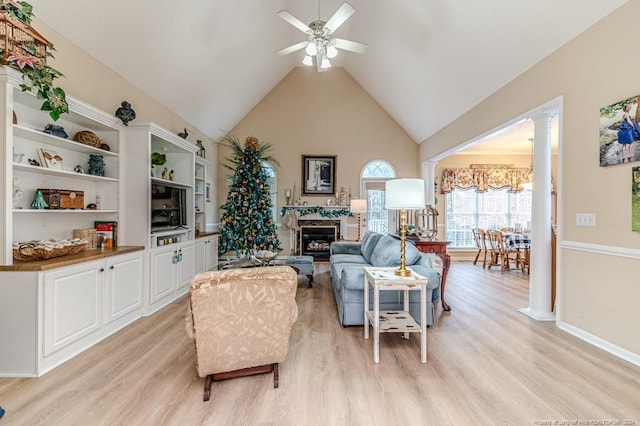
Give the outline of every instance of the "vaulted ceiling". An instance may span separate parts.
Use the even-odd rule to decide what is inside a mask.
[[[305,35],[275,14],[284,8],[307,25],[318,18],[327,21],[343,0],[244,0],[240,1],[202,0],[181,1],[155,0],[64,1],[30,0],[38,17],[70,40],[207,134],[214,138],[231,129],[295,66],[301,66],[303,50],[287,56],[276,56],[275,51],[306,39]],[[350,0],[356,13],[335,32],[337,37],[369,44],[365,55],[341,51],[333,63],[346,69],[416,142],[420,143],[618,7],[627,0]]]

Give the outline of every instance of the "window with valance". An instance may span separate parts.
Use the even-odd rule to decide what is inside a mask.
[[[440,192],[443,194],[449,193],[454,189],[469,189],[474,188],[478,192],[485,192],[489,189],[507,189],[511,192],[519,192],[524,189],[522,185],[531,180],[531,170],[528,168],[518,168],[508,165],[472,165],[468,168],[449,168],[443,169],[440,187]]]

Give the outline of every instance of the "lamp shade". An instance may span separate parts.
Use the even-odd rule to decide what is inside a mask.
[[[367,200],[363,199],[352,199],[350,203],[350,211],[353,213],[363,213],[367,212]]]
[[[425,206],[425,190],[424,181],[420,179],[407,178],[409,179],[396,179],[387,181],[385,185],[385,208],[394,210],[407,209],[423,209]]]

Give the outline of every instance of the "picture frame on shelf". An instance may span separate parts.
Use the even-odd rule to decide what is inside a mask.
[[[302,155],[302,195],[331,195],[335,194],[336,171],[336,156],[320,156]]]
[[[40,158],[44,167],[57,170],[62,170],[62,164],[63,158],[55,151],[48,149],[41,148],[38,152],[39,152]]]
[[[207,182],[205,188],[205,196],[206,202],[211,202],[211,183]]]

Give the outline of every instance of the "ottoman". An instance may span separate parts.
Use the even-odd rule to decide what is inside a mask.
[[[312,256],[292,256],[287,258],[285,262],[286,265],[294,267],[298,269],[298,275],[305,275],[308,277],[309,281],[308,287],[311,288],[312,284],[314,271],[313,260],[314,260]]]

